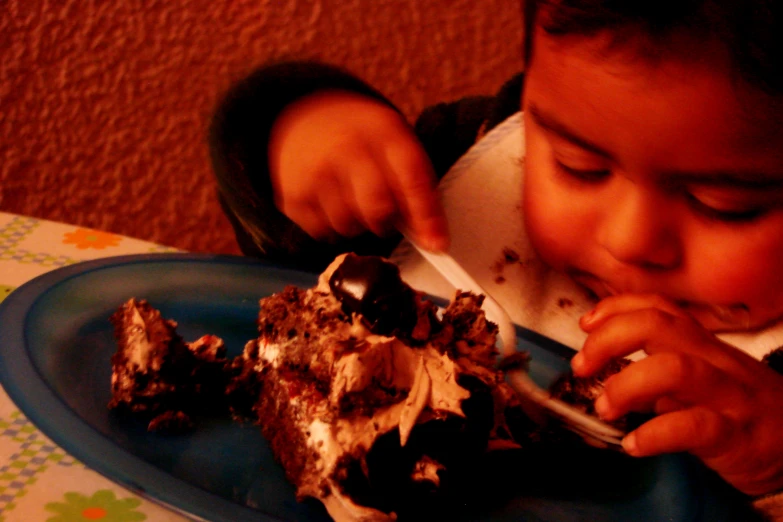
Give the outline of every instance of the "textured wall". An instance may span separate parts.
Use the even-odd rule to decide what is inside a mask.
[[[381,0],[0,0],[0,210],[103,229],[196,251],[237,252],[230,229],[215,200],[205,136],[210,115],[221,94],[236,80],[267,60],[283,58],[316,58],[347,67],[380,89],[412,117],[428,104],[474,93],[491,93],[520,67],[521,24],[518,0],[450,1]]]

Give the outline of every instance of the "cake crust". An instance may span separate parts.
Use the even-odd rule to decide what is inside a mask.
[[[120,306],[110,319],[114,327],[117,349],[111,358],[112,368],[110,409],[125,409],[149,419],[148,430],[173,432],[188,431],[194,426],[192,416],[226,409],[224,391],[228,379],[223,367],[227,364],[226,350],[222,340],[214,335],[206,335],[188,344],[176,333],[177,322],[165,318],[145,300],[131,298]]]

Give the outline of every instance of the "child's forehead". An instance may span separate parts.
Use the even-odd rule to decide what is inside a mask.
[[[783,173],[783,119],[776,101],[761,91],[735,83],[734,76],[719,66],[720,62],[710,63],[707,53],[700,58],[694,53],[683,59],[662,55],[654,62],[640,59],[621,49],[607,53],[606,43],[597,39],[555,38],[542,35],[539,40],[527,72],[524,101],[526,110],[533,106],[547,118],[617,158],[642,158],[648,168],[677,172],[711,172],[730,171],[766,173],[777,177]]]
[[[557,53],[609,64],[622,64],[625,68],[636,69],[640,71],[656,71],[663,64],[675,62],[703,67],[708,65],[726,75],[732,72],[733,66],[729,48],[718,39],[701,32],[692,32],[682,29],[654,35],[649,33],[635,31],[633,27],[625,26],[588,33],[550,34],[539,23],[533,26],[532,38],[527,43],[533,47],[528,69],[535,60],[536,51],[543,46]]]
[[[575,35],[590,35],[609,30],[616,38],[615,43],[632,43],[639,53],[655,56],[662,51],[683,55],[690,50],[677,45],[683,42],[692,43],[678,37],[686,34],[692,41],[720,41],[733,62],[732,69],[746,81],[767,92],[783,96],[783,48],[779,31],[783,25],[783,10],[772,7],[776,0],[665,0],[635,0],[627,2],[612,0],[529,0],[525,2],[525,59],[529,59],[534,28],[543,27],[549,34],[562,36]]]
[[[619,81],[608,85],[620,90],[635,88],[641,96],[654,90],[664,90],[676,83],[695,83],[695,78],[711,77],[714,88],[703,96],[713,95],[716,89],[723,90],[725,102],[718,108],[730,113],[736,126],[741,127],[747,139],[757,139],[763,135],[783,133],[783,95],[772,95],[748,84],[738,73],[724,44],[716,39],[703,39],[682,31],[655,38],[638,33],[606,30],[592,35],[549,35],[540,26],[536,26],[531,43],[533,48],[527,68],[528,81],[537,71],[536,57],[546,56],[547,62],[544,66],[559,68],[561,73],[549,74],[550,88],[557,89],[564,86],[558,84],[558,78],[566,79],[567,73],[583,71],[587,76],[600,69],[621,80],[627,78],[628,82]],[[693,98],[701,98],[697,92]]]

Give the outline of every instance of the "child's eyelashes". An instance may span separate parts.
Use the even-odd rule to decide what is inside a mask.
[[[664,176],[659,179],[658,189],[648,185],[646,190],[659,190],[673,202],[678,199],[686,202],[695,214],[716,222],[743,224],[751,222],[763,216],[771,207],[751,191],[727,189],[729,188],[697,185],[692,185],[675,178]],[[561,150],[552,155],[553,164],[556,172],[575,182],[599,187],[613,176],[613,171],[606,161],[593,157]]]
[[[597,182],[606,179],[610,174],[610,170],[605,168],[578,168],[567,164],[555,159],[555,165],[558,170],[563,173],[583,181],[592,182]]]
[[[708,189],[704,195],[702,190],[693,191],[686,186],[675,183],[671,184],[667,182],[662,189],[672,198],[684,197],[688,205],[698,214],[711,220],[729,223],[742,223],[751,222],[766,213],[767,207],[752,198],[741,197],[737,201],[737,197]],[[556,170],[571,179],[590,184],[600,183],[606,180],[613,174],[609,168],[595,168],[584,166],[576,166],[570,162],[566,162],[555,157],[553,159]]]
[[[761,217],[765,212],[766,208],[754,206],[740,207],[733,208],[714,206],[707,202],[703,201],[693,194],[686,192],[686,198],[690,206],[705,217],[719,221],[736,223],[749,222]]]

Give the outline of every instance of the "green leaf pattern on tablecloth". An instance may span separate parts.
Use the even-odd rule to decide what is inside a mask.
[[[134,509],[141,505],[140,499],[132,498],[117,499],[115,494],[110,490],[103,490],[96,491],[91,497],[75,492],[69,492],[64,495],[64,502],[50,502],[45,505],[46,510],[57,513],[54,517],[47,518],[47,522],[85,522],[89,521],[112,522],[133,522],[146,520],[146,515]]]

